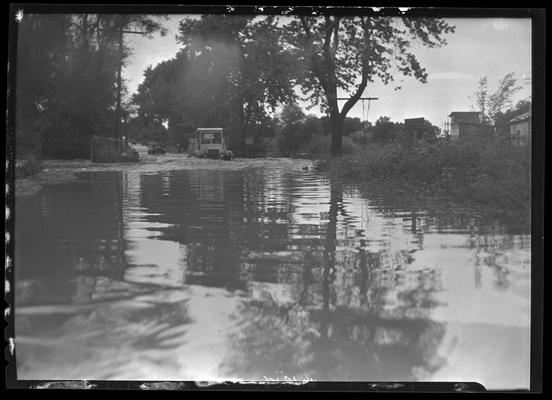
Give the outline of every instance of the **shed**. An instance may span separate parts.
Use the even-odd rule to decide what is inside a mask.
[[[480,112],[466,111],[460,112],[453,112],[449,115],[450,121],[450,138],[453,140],[463,139],[480,136],[488,132],[489,130],[485,128],[481,122]]]
[[[532,115],[530,111],[518,116],[510,120],[510,131],[509,140],[511,144],[518,145],[523,145],[531,143],[531,127]]]

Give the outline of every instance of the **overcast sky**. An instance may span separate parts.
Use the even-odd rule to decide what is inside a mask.
[[[370,105],[368,120],[375,121],[378,117],[386,115],[395,121],[401,121],[405,118],[424,117],[440,128],[450,111],[469,111],[471,103],[468,98],[476,89],[480,76],[488,75],[491,92],[495,89],[498,82],[506,73],[514,72],[521,83],[531,76],[531,21],[527,19],[466,18],[446,20],[456,26],[456,33],[447,35],[448,44],[442,48],[430,49],[416,46],[416,53],[421,64],[426,67],[429,75],[427,84],[423,84],[410,77],[397,77],[395,82],[386,86],[378,82],[370,83],[364,94],[367,96],[380,98]],[[175,36],[178,32],[178,23],[186,15],[171,15],[165,24],[169,32],[164,38],[157,35],[150,39],[144,38],[137,35],[127,35],[127,42],[134,51],[134,55],[123,72],[131,94],[143,80],[143,72],[148,65],[155,65],[174,56],[180,47],[176,41]],[[360,102],[348,113],[349,117],[362,117],[363,108]],[[515,100],[531,95],[530,85],[526,84]],[[318,113],[318,108],[314,108],[308,112]],[[402,86],[400,90],[393,89],[398,85]]]

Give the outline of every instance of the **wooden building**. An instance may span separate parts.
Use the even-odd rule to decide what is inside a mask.
[[[522,145],[526,145],[531,143],[531,121],[532,117],[531,112],[527,112],[523,114],[510,120],[510,127],[509,142],[517,146]]]
[[[450,129],[449,134],[451,140],[459,140],[473,137],[487,131],[483,126],[481,122],[480,113],[478,112],[453,112],[449,115],[450,121]]]

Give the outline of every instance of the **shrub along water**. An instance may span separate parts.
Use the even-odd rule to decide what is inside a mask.
[[[326,171],[332,181],[357,184],[397,196],[416,196],[422,200],[446,199],[462,206],[484,208],[494,214],[507,216],[526,223],[530,218],[531,196],[531,163],[530,150],[527,146],[517,147],[508,144],[499,139],[488,139],[449,143],[445,142],[427,143],[410,148],[394,144],[381,145],[371,144],[364,150],[351,155],[320,160],[318,167]]]
[[[16,178],[25,178],[33,175],[41,171],[42,169],[41,163],[39,159],[33,155],[28,155],[22,159],[16,161],[15,174]]]

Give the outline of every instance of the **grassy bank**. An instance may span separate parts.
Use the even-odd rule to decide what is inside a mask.
[[[318,163],[319,168],[325,170],[334,182],[358,184],[366,189],[385,197],[396,198],[398,202],[402,196],[427,206],[438,202],[449,202],[464,207],[483,208],[493,215],[504,216],[525,222],[530,220],[531,194],[531,162],[529,149],[525,147],[513,147],[499,140],[490,139],[483,141],[426,144],[413,148],[392,144],[385,145],[371,144],[363,151],[337,158],[327,158]]]

